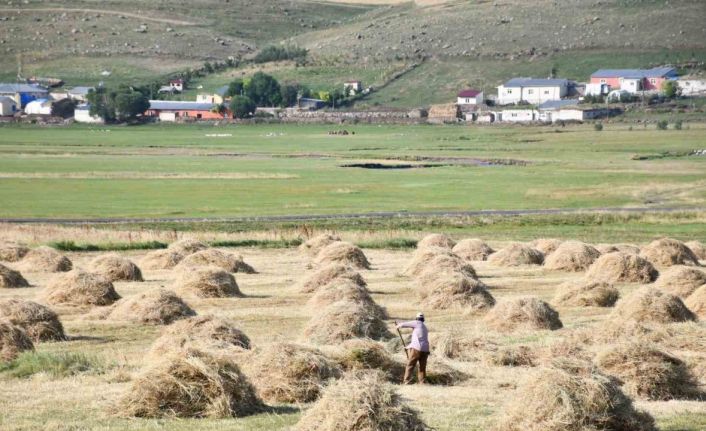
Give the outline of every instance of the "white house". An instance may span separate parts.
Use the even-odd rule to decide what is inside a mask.
[[[52,107],[52,101],[45,99],[37,99],[28,103],[24,108],[24,112],[29,115],[51,115]]]
[[[74,112],[74,121],[81,123],[86,123],[101,124],[105,122],[100,116],[94,116],[90,115],[90,105],[88,104],[77,105]]]
[[[0,83],[0,96],[6,96],[14,99],[20,109],[25,107],[30,102],[37,99],[46,99],[49,93],[47,89],[38,85],[31,84],[11,83],[8,84]]]
[[[512,78],[504,84],[498,87],[498,97],[497,101],[499,105],[515,104],[520,102],[524,102],[532,104],[538,104],[552,100],[559,100],[568,94],[569,81],[565,79],[546,79],[524,78]]]
[[[482,91],[473,89],[467,89],[460,91],[457,95],[457,104],[462,106],[465,105],[478,105],[482,104],[484,99]]]
[[[0,96],[0,116],[14,116],[17,111],[17,104],[13,98],[5,96]]]
[[[706,79],[701,79],[685,78],[683,79],[678,79],[677,84],[683,96],[706,95]]]
[[[96,89],[93,87],[82,86],[78,86],[68,90],[68,97],[75,101],[82,102],[87,102],[87,96],[89,92]]]
[[[348,81],[344,83],[344,94],[348,95],[349,96],[353,96],[363,91],[362,81],[354,80],[352,81]]]
[[[539,121],[539,111],[532,109],[505,109],[507,110],[500,111],[496,113],[496,121],[503,122],[528,122]]]

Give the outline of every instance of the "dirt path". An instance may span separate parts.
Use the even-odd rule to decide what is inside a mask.
[[[0,13],[7,12],[15,13],[30,12],[55,12],[78,13],[88,13],[107,14],[124,16],[140,20],[177,25],[190,26],[197,25],[197,23],[188,21],[165,18],[156,18],[143,15],[143,14],[120,11],[84,8],[25,8],[21,9],[17,8],[0,8]]]

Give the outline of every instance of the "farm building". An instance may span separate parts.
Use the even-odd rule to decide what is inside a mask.
[[[324,100],[311,98],[299,98],[297,102],[297,107],[301,109],[316,110],[320,109],[326,106],[326,102]]]
[[[14,99],[10,97],[4,96],[0,96],[0,116],[14,116],[16,112],[18,112],[16,103]]]
[[[527,109],[506,109],[502,111],[496,113],[496,121],[503,122],[531,122],[540,120],[538,111],[534,109],[529,108]]]
[[[100,124],[104,123],[103,119],[98,116],[94,116],[90,115],[90,104],[83,104],[77,106],[74,111],[74,121],[81,123],[87,123]]]
[[[706,95],[706,79],[685,78],[681,78],[677,80],[677,84],[683,96],[687,96]]]
[[[68,97],[75,101],[80,102],[87,102],[87,96],[89,92],[96,89],[93,87],[82,86],[78,86],[68,90]]]
[[[351,96],[355,95],[363,91],[362,81],[354,80],[352,81],[348,81],[344,83],[344,94]]]
[[[52,101],[48,99],[37,99],[28,103],[24,108],[24,112],[29,115],[51,115],[52,111]]]
[[[145,115],[157,118],[161,121],[166,121],[173,122],[179,119],[212,120],[218,120],[228,117],[218,110],[219,104],[188,101],[174,101],[150,100],[150,106]]]
[[[627,91],[633,94],[641,92],[660,92],[665,81],[677,78],[677,72],[675,68],[669,67],[658,67],[650,69],[602,69],[595,72],[591,75],[591,84],[604,84],[609,86],[611,90],[622,90]]]
[[[439,123],[457,122],[459,119],[459,108],[457,104],[439,104],[435,105],[431,105],[428,114],[428,122]]]
[[[596,107],[588,105],[580,105],[577,99],[572,100],[550,101],[539,105],[539,120],[545,122],[572,121],[582,121],[608,117],[617,113],[617,110],[604,107]]]
[[[22,110],[29,102],[38,99],[46,99],[49,93],[47,89],[38,85],[30,84],[4,83],[0,83],[0,96],[12,97]]]
[[[473,89],[467,89],[460,91],[457,95],[457,104],[461,106],[468,105],[479,105],[483,103],[483,92],[479,90]]]
[[[176,79],[171,79],[169,82],[169,86],[175,90],[179,92],[183,92],[183,91],[186,86],[185,82],[182,78],[178,78]]]
[[[504,84],[498,87],[498,97],[497,102],[501,105],[513,104],[523,102],[531,104],[537,104],[552,100],[560,100],[568,94],[569,88],[569,81],[565,79],[546,79],[524,78],[512,78]]]
[[[206,103],[221,104],[226,102],[228,98],[226,95],[230,86],[226,85],[221,87],[219,87],[213,94],[201,93],[203,94],[197,94],[196,102]]]

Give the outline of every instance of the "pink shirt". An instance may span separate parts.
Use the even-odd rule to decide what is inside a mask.
[[[415,320],[401,323],[397,326],[400,328],[413,328],[410,344],[406,347],[409,349],[414,349],[423,352],[429,352],[430,348],[428,338],[428,332],[427,328],[423,322]]]

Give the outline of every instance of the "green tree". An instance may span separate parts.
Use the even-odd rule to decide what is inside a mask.
[[[235,118],[239,118],[239,119],[251,117],[256,109],[256,105],[249,97],[245,96],[235,95],[232,99],[230,103],[230,109],[233,114]]]
[[[281,100],[282,98],[281,105],[283,107],[288,107],[292,106],[296,104],[299,91],[298,87],[294,85],[285,85],[281,87]]]
[[[231,97],[239,95],[243,95],[244,91],[244,83],[242,79],[236,79],[229,84],[226,94],[227,97]]]
[[[70,99],[62,99],[52,104],[51,111],[52,116],[58,116],[64,118],[69,118],[74,116],[75,106],[76,108],[76,102]]]
[[[113,101],[116,118],[121,121],[124,121],[136,118],[139,115],[145,112],[150,106],[148,98],[143,93],[129,89],[124,89],[116,93]]]
[[[110,122],[115,121],[116,116],[115,111],[111,103],[111,98],[109,93],[105,87],[99,87],[88,92],[87,96],[87,100],[90,105],[89,113],[93,116],[97,116],[101,118],[106,122]]]
[[[679,95],[679,88],[676,81],[670,80],[668,80],[662,83],[662,90],[665,96],[666,97],[671,99]]]
[[[283,100],[280,92],[280,86],[277,80],[273,77],[262,72],[256,72],[251,79],[249,86],[246,87],[246,95],[258,106],[279,106]]]

